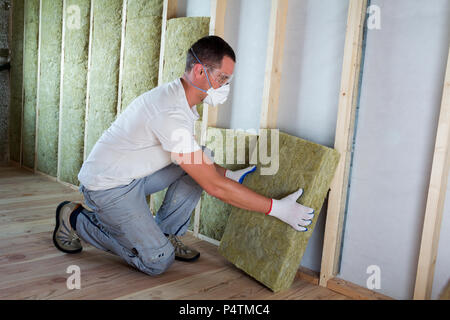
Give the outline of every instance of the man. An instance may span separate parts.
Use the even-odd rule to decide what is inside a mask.
[[[56,247],[65,253],[76,253],[82,250],[80,239],[102,250],[118,255],[131,265],[149,275],[162,274],[175,260],[194,261],[200,256],[199,252],[184,245],[179,239],[187,230],[191,215],[203,191],[231,205],[273,216],[289,224],[298,231],[305,231],[313,216],[313,210],[296,203],[303,189],[280,200],[271,199],[258,194],[240,184],[246,175],[253,171],[255,166],[233,172],[211,162],[194,139],[194,123],[199,117],[195,106],[203,101],[214,106],[224,102],[227,97],[236,59],[232,49],[221,37],[209,36],[198,40],[187,53],[186,68],[183,77],[148,91],[135,99],[100,138],[84,163],[79,173],[80,189],[87,204],[93,211],[83,208],[81,204],[66,201],[60,204],[56,211],[56,224],[53,240]],[[164,201],[155,218],[151,214],[145,196],[168,188]]]

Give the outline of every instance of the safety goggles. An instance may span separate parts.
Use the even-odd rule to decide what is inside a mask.
[[[221,86],[229,84],[232,80],[234,75],[233,74],[231,75],[226,74],[219,70],[212,68],[211,66],[205,65],[205,66],[209,72],[216,82],[217,83]]]

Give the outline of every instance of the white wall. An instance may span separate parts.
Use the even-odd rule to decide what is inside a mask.
[[[396,0],[373,0],[372,4],[381,6],[381,30],[373,30],[368,32],[358,124],[343,248],[341,277],[362,286],[366,286],[366,267],[377,264],[381,269],[381,293],[400,299],[412,298],[433,152],[437,123],[441,101],[445,67],[448,53],[450,22],[450,2],[446,0],[434,0],[432,5],[427,1]],[[441,256],[441,261],[448,261],[448,249]],[[439,277],[445,267],[439,266]],[[447,263],[445,272],[447,277],[449,268]],[[447,244],[450,236],[444,234]]]
[[[178,0],[177,3],[177,17],[182,17],[187,16],[185,17],[206,16],[210,16],[210,0]]]
[[[230,96],[227,103],[219,107],[219,113],[218,126],[239,129],[251,129],[258,130],[260,122],[260,114],[264,81],[265,64],[270,12],[270,1],[264,0],[228,0],[225,24],[225,39],[235,50],[237,62],[235,68],[235,75],[232,83]]]

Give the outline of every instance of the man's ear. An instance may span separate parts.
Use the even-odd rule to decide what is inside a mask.
[[[197,64],[194,65],[194,71],[196,75],[198,74],[200,76],[204,75],[203,74],[203,70],[204,72],[202,65],[197,63]]]

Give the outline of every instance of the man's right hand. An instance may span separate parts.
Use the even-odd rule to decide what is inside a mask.
[[[275,217],[288,224],[292,226],[295,230],[304,232],[307,231],[306,226],[310,225],[314,216],[314,209],[304,206],[296,202],[299,197],[304,193],[302,188],[296,192],[280,200],[272,199],[272,206],[269,212],[265,214]]]

